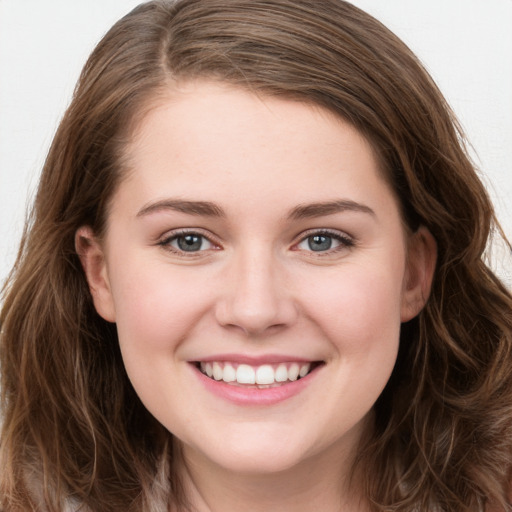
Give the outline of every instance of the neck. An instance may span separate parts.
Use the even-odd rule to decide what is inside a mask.
[[[241,510],[248,512],[261,512],[271,510],[294,510],[294,512],[311,512],[321,510],[325,512],[369,512],[369,507],[362,498],[361,479],[356,473],[352,474],[353,457],[341,450],[332,449],[327,453],[313,456],[288,469],[270,473],[235,472],[218,466],[185,447],[181,474],[184,487],[192,512],[237,512]]]

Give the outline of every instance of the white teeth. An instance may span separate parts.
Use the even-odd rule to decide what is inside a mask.
[[[238,366],[236,373],[236,379],[238,383],[243,384],[255,384],[256,380],[255,370],[249,365],[242,364]]]
[[[257,385],[261,388],[271,387],[288,381],[295,381],[299,378],[305,377],[309,372],[311,368],[311,364],[307,363],[300,365],[297,363],[282,363],[278,365],[274,365],[266,364],[256,367],[245,364],[236,364],[217,362],[200,362],[201,371],[209,377],[219,381],[230,383],[236,382],[240,384]]]
[[[274,372],[273,368],[269,365],[264,365],[257,368],[256,374],[256,384],[273,384],[275,381],[274,376]]]
[[[236,371],[231,364],[227,364],[224,366],[223,373],[223,381],[226,382],[232,382],[236,381]]]
[[[298,364],[294,363],[290,366],[290,367],[288,371],[288,376],[289,380],[294,381],[298,379],[300,369]]]
[[[310,367],[310,365],[309,364],[305,364],[301,366],[299,372],[299,377],[304,377],[308,374]]]
[[[282,364],[280,364],[277,368],[275,372],[275,381],[278,382],[284,382],[288,380],[288,371],[286,365]]]
[[[223,379],[223,369],[219,363],[215,362],[213,364],[213,378],[218,381]]]

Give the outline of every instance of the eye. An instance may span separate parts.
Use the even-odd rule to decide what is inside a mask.
[[[182,232],[170,236],[159,242],[159,245],[179,253],[194,253],[214,249],[218,247],[205,236],[199,233],[193,232]]]
[[[354,245],[354,241],[349,236],[339,233],[335,233],[328,231],[322,231],[320,232],[314,232],[305,237],[296,245],[297,249],[312,252],[334,252],[341,249],[351,247]]]

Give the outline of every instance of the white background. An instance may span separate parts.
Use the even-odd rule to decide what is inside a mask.
[[[115,21],[138,4],[139,0],[0,0],[0,284],[6,276],[14,260],[26,210],[36,186],[38,175],[54,132],[68,102],[81,68],[95,44]],[[512,0],[354,0],[353,3],[374,15],[401,37],[418,55],[437,82],[457,114],[475,150],[474,156],[496,205],[499,218],[508,236],[512,236]],[[512,270],[510,262],[501,257],[496,269],[508,284],[512,286]]]

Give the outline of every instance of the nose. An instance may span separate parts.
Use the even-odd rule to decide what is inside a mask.
[[[216,319],[222,326],[242,331],[245,335],[256,336],[282,329],[293,324],[297,317],[297,309],[282,262],[278,262],[272,255],[271,251],[257,250],[248,249],[234,256],[223,280],[222,291],[216,306]]]

